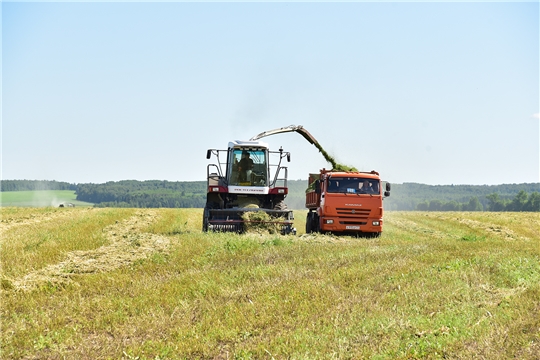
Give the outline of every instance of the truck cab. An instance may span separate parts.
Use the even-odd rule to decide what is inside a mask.
[[[381,180],[377,171],[365,172],[350,172],[328,171],[324,169],[318,174],[310,174],[309,181],[309,187],[306,193],[306,206],[309,210],[306,221],[306,232],[335,233],[345,233],[370,236],[378,236],[382,233],[383,221],[383,198],[390,195],[390,184],[386,184],[386,189],[383,193]]]

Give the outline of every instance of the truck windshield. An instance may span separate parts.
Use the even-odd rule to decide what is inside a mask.
[[[233,149],[231,163],[232,164],[231,169],[230,184],[240,186],[267,186],[267,169],[266,152],[262,150]]]
[[[367,178],[347,177],[331,177],[328,181],[327,192],[332,193],[342,193],[365,194],[380,194],[379,180]]]

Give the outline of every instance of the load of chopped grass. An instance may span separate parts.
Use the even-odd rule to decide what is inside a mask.
[[[357,168],[337,163],[335,159],[324,150],[321,145],[317,142],[313,143],[322,154],[325,158],[332,166],[332,171],[354,172],[358,172]],[[311,177],[309,182],[308,187],[305,191],[306,193],[314,190],[315,188],[315,182],[316,178],[311,179]]]
[[[359,171],[354,167],[345,165],[337,163],[335,159],[326,152],[318,142],[317,142],[313,145],[315,145],[325,158],[332,166],[332,170],[335,171]]]
[[[279,219],[272,217],[267,213],[263,211],[247,211],[241,216],[244,221],[244,229],[246,233],[265,234],[276,234],[281,233],[281,225],[275,221],[279,221]]]

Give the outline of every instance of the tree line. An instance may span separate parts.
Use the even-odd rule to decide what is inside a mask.
[[[404,183],[402,184],[392,184],[391,196],[384,199],[385,210],[432,211],[540,211],[540,183],[489,185],[429,185],[414,183]],[[183,208],[204,208],[206,201],[207,181],[180,182],[156,180],[142,181],[128,180],[98,184],[89,183],[73,184],[55,181],[19,180],[1,180],[1,191],[49,190],[72,190],[76,192],[77,200],[93,203],[96,207]],[[288,180],[289,196],[284,200],[290,209],[304,209],[307,180]]]
[[[42,180],[0,180],[0,187],[1,191],[5,192],[10,191],[32,191],[55,190],[76,190],[77,186],[76,184],[72,184],[65,182]]]
[[[126,181],[110,182],[102,184],[79,184],[76,190],[77,200],[93,203],[100,207],[126,207],[149,208],[201,208],[205,206],[206,200],[206,182],[175,182],[154,180],[146,181],[124,180]]]
[[[486,209],[482,204],[477,197],[471,197],[468,203],[459,203],[453,200],[452,201],[444,202],[437,199],[422,202],[417,205],[416,210],[423,211],[493,211],[497,212],[504,211],[511,211],[520,212],[524,211],[531,212],[536,212],[540,211],[540,192],[533,192],[529,195],[525,191],[521,190],[513,199],[504,200],[498,193],[493,193],[486,196],[488,202]]]
[[[391,196],[383,201],[386,210],[400,210],[413,211],[417,210],[428,211],[519,211],[516,202],[507,208],[506,205],[512,203],[518,194],[521,203],[526,194],[528,204],[521,208],[533,208],[525,211],[539,211],[536,200],[540,189],[540,183],[503,184],[497,185],[430,185],[415,183],[404,183],[402,184],[392,184]],[[497,197],[498,201],[494,201]],[[510,210],[512,208],[517,210]]]

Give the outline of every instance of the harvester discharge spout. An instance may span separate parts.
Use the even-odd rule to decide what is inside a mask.
[[[288,132],[296,132],[303,136],[307,141],[315,146],[328,162],[332,165],[332,169],[347,171],[356,171],[355,167],[350,167],[339,164],[335,161],[335,159],[326,152],[319,143],[303,126],[299,125],[291,125],[289,126],[280,128],[263,132],[251,138],[250,140],[257,140],[264,137],[276,134]]]
[[[305,129],[300,125],[292,125],[280,128],[263,132],[251,138],[250,141],[258,140],[264,137],[281,133],[290,132],[297,132],[303,136],[306,140],[312,144],[317,146],[318,144],[317,140]]]

